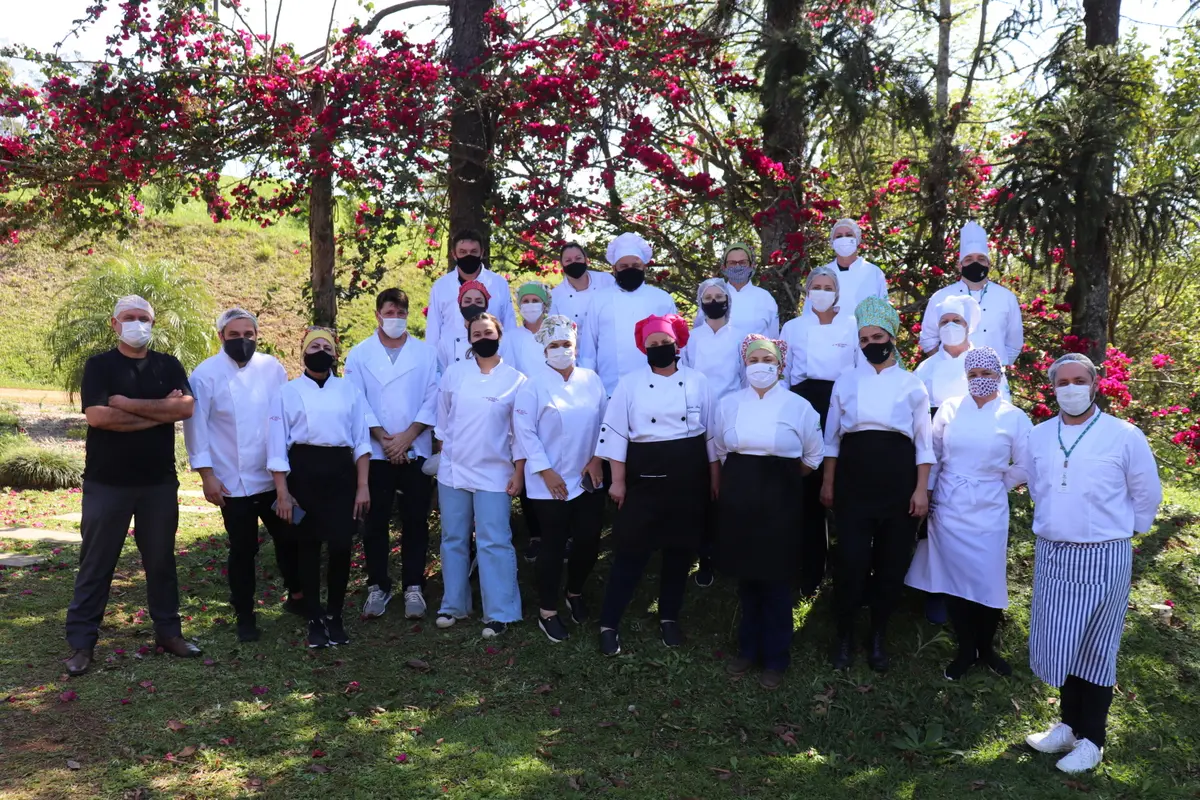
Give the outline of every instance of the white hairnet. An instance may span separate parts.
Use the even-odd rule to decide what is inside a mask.
[[[806,294],[811,290],[812,282],[819,277],[828,277],[833,280],[835,288],[834,306],[838,305],[840,298],[840,282],[838,274],[838,270],[827,265],[822,265],[811,270],[806,279],[805,284],[805,290]]]
[[[838,219],[831,229],[830,240],[832,242],[834,238],[834,231],[842,227],[847,227],[852,230],[856,243],[861,244],[862,240],[862,233],[860,228],[856,221],[848,218]]]
[[[649,263],[652,257],[652,251],[650,246],[643,237],[635,233],[627,232],[619,235],[608,246],[606,256],[610,265],[615,265],[618,260],[627,256],[636,256],[645,264]]]
[[[145,310],[153,320],[155,316],[152,306],[143,297],[136,295],[128,295],[117,299],[112,315],[115,320],[123,311],[130,310]]]
[[[941,316],[950,313],[956,314],[964,319],[967,325],[968,334],[974,333],[981,318],[981,309],[978,302],[968,295],[960,294],[955,294],[944,298],[937,308],[937,319],[940,327]]]
[[[696,299],[697,307],[701,306],[703,294],[709,287],[716,286],[720,288],[724,293],[726,297],[728,306],[727,307],[726,318],[728,319],[731,313],[733,292],[731,292],[726,282],[723,278],[714,277],[705,280],[700,283],[697,292]]]
[[[1094,363],[1085,355],[1078,353],[1069,353],[1060,357],[1049,367],[1048,374],[1049,381],[1052,385],[1055,383],[1057,374],[1061,366],[1068,363],[1080,363],[1086,368],[1094,386],[1098,375],[1098,371]]]
[[[240,319],[248,319],[253,323],[256,331],[258,327],[257,319],[253,314],[239,307],[233,307],[222,313],[218,318],[216,324],[216,329],[220,334],[230,322]]]
[[[985,228],[972,221],[966,223],[963,227],[960,234],[960,262],[970,255],[982,255],[990,258],[988,238]]]

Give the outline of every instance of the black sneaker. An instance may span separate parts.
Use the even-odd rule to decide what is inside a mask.
[[[493,621],[487,623],[484,627],[482,633],[483,638],[488,639],[499,637],[507,631],[507,623],[501,622]]]
[[[831,660],[833,669],[840,671],[849,668],[853,661],[854,648],[852,636],[843,636],[838,638]]]
[[[540,553],[541,543],[541,538],[530,538],[523,554],[525,561],[530,562],[536,562]]]
[[[290,594],[282,605],[285,612],[301,616],[307,616],[306,602],[301,599],[293,599]]]
[[[1002,677],[1007,677],[1011,676],[1013,671],[1011,666],[993,650],[985,651],[979,654],[979,662],[986,665],[993,672]]]
[[[665,646],[673,648],[681,646],[684,642],[684,637],[678,622],[674,621],[665,621],[660,623],[660,633],[662,641]]]
[[[621,647],[618,632],[614,629],[609,629],[600,631],[600,649],[602,654],[606,656],[615,656],[621,653]]]
[[[977,660],[976,653],[972,652],[968,654],[959,653],[957,657],[944,669],[944,677],[948,680],[957,681],[963,678]]]
[[[309,620],[308,625],[307,641],[309,649],[327,648],[330,644],[330,639],[326,625],[325,620]]]
[[[566,595],[566,601],[570,611],[571,619],[577,624],[584,624],[589,618],[590,614],[582,595],[576,596]]]
[[[701,588],[707,588],[713,585],[715,579],[711,561],[711,559],[701,557],[698,568],[694,575],[694,579],[697,585]]]
[[[325,621],[326,626],[328,633],[329,643],[335,646],[350,644],[350,640],[346,631],[343,620],[341,616],[328,616]]]
[[[566,627],[557,614],[548,618],[539,616],[538,624],[542,631],[552,643],[560,643],[569,639],[569,633]]]
[[[239,642],[251,642],[258,641],[260,637],[260,632],[256,624],[256,615],[252,613],[248,615],[237,619],[236,628],[237,638]]]

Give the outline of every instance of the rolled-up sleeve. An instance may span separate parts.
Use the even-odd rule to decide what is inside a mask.
[[[630,431],[629,426],[629,404],[630,400],[627,381],[621,381],[608,402],[601,426],[596,451],[598,457],[609,461],[626,462]]]

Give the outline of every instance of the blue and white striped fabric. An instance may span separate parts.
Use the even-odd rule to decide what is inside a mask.
[[[1058,687],[1064,684],[1069,674],[1103,687],[1116,684],[1116,663],[1131,586],[1132,546],[1128,539],[1086,544],[1051,541],[1038,536],[1036,541],[1034,581],[1030,633],[1030,665],[1033,672],[1045,683]]]

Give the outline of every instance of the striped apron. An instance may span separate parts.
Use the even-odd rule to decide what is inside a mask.
[[[1101,686],[1113,686],[1116,682],[1116,663],[1131,586],[1132,545],[1129,539],[1090,544],[1052,541],[1040,537],[1036,540],[1034,580],[1030,630],[1030,667],[1040,680],[1057,687],[1063,686],[1069,674]]]

